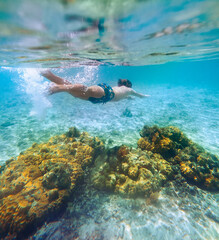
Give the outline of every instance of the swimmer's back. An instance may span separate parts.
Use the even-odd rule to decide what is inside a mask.
[[[116,86],[112,88],[115,95],[113,99],[110,101],[118,101],[127,97],[132,94],[133,90],[134,89],[124,86]]]

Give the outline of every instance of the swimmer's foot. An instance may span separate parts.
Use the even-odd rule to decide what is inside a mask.
[[[52,83],[53,84],[49,84],[49,86],[47,86],[44,92],[45,97],[46,96],[49,96],[57,92],[59,92],[58,86],[57,85]]]
[[[51,85],[48,90],[48,95],[52,95],[56,93],[60,92],[60,87],[57,85]]]
[[[51,71],[47,69],[40,71],[40,75],[47,78],[47,77],[52,75]]]

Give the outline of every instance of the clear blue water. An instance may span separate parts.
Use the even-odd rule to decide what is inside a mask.
[[[52,7],[50,1],[6,1],[0,0],[0,138],[0,165],[10,158],[17,155],[35,142],[45,142],[52,136],[65,132],[70,127],[74,126],[102,139],[109,148],[124,144],[135,147],[140,136],[139,132],[144,125],[177,126],[190,138],[214,154],[219,155],[219,40],[219,4],[217,0],[169,1],[128,1],[89,1],[54,1]],[[35,235],[36,239],[65,239],[61,232],[64,227],[71,229],[77,228],[79,239],[94,239],[94,232],[102,232],[104,239],[169,239],[210,239],[214,240],[219,239],[218,210],[218,195],[202,191],[202,197],[189,195],[187,204],[190,208],[184,210],[180,201],[173,197],[169,197],[163,189],[161,193],[158,206],[145,206],[145,199],[125,199],[118,196],[101,193],[98,197],[87,188],[78,199],[74,199],[70,202],[66,211],[68,221],[63,218],[42,227]],[[64,92],[50,96],[46,94],[50,83],[38,73],[44,68],[50,68],[56,74],[67,79],[73,83],[82,83],[88,85],[93,85],[104,82],[114,87],[119,78],[127,78],[131,80],[136,91],[151,95],[145,99],[123,100],[119,102],[96,105],[89,102],[76,99]],[[216,216],[213,220],[206,215],[207,209]],[[175,189],[175,194],[180,197],[180,190]],[[124,113],[128,110],[131,112],[131,117]],[[135,209],[134,204],[143,207]],[[79,209],[74,219],[75,209]],[[104,218],[98,221],[99,214]],[[85,211],[91,215],[85,217]]]
[[[75,126],[92,134],[100,137],[110,143],[109,146],[122,145],[120,144],[136,145],[136,141],[139,137],[139,131],[145,124],[150,125],[168,126],[172,125],[177,126],[192,139],[215,154],[219,154],[219,84],[218,80],[219,72],[219,61],[203,61],[201,62],[170,63],[161,65],[134,67],[123,66],[107,67],[102,66],[98,67],[89,66],[73,69],[54,69],[54,73],[64,77],[73,82],[81,82],[90,85],[104,82],[115,86],[118,78],[129,78],[133,83],[133,87],[136,91],[151,95],[151,97],[146,99],[124,100],[117,103],[109,103],[105,105],[95,105],[89,102],[76,99],[65,93],[61,93],[52,96],[46,97],[45,93],[49,83],[39,75],[39,70],[31,69],[1,68],[0,74],[1,82],[1,105],[0,127],[1,131],[0,152],[1,163],[32,145],[33,142],[40,142],[48,140],[51,136],[65,132],[70,126]],[[127,107],[131,112],[133,117],[128,117],[123,114]]]

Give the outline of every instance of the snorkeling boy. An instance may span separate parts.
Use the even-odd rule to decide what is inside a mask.
[[[95,104],[98,103],[105,103],[111,101],[118,101],[124,99],[130,98],[130,96],[136,96],[141,98],[148,97],[149,97],[149,95],[145,95],[138,93],[132,89],[132,84],[129,80],[125,79],[119,79],[118,82],[118,86],[112,87],[104,83],[88,87],[82,84],[73,84],[70,82],[60,77],[55,75],[50,71],[47,70],[40,73],[43,76],[54,83],[55,83],[55,85],[50,87],[50,91],[49,89],[50,94],[54,94],[60,92],[66,92],[70,94],[74,97],[79,98],[83,100],[87,100]]]

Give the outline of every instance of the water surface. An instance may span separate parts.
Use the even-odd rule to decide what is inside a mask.
[[[56,0],[52,2],[48,0],[36,1],[20,0],[15,2],[11,0],[5,1],[1,0],[0,5],[1,12],[0,23],[1,28],[0,39],[1,53],[0,57],[1,65],[7,66],[11,65],[15,66],[42,67],[65,67],[83,65],[100,65],[104,64],[127,65],[137,65],[160,64],[171,61],[176,61],[210,59],[219,59],[218,51],[219,21],[218,17],[219,5],[217,0],[206,0],[180,1],[176,0],[166,1],[159,0],[153,1],[127,0],[106,0],[102,1],[98,0],[66,1]]]

